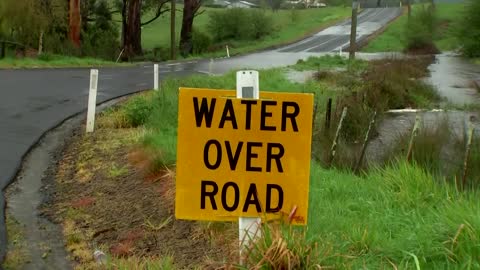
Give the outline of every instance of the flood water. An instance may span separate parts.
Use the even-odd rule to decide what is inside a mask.
[[[480,65],[476,65],[461,57],[452,53],[447,53],[445,54],[437,55],[434,63],[429,67],[430,77],[426,80],[438,90],[439,94],[455,105],[464,105],[480,103],[480,93],[473,87],[473,80],[480,81]]]
[[[473,120],[476,137],[480,136],[480,118],[478,112],[458,111],[437,111],[399,112],[401,113],[387,113],[382,122],[377,125],[379,135],[370,142],[366,154],[367,160],[375,163],[385,159],[385,157],[393,148],[398,142],[398,138],[409,134],[413,128],[416,116],[420,116],[424,128],[433,129],[439,128],[446,123],[448,126],[448,131],[455,138],[461,138],[466,132],[466,128],[470,120]],[[433,85],[440,95],[445,98],[449,102],[455,105],[465,105],[480,104],[480,94],[478,90],[474,88],[473,81],[480,81],[480,65],[476,65],[461,57],[452,53],[445,53],[436,56],[435,61],[429,66],[430,76],[424,80]],[[450,158],[447,156],[442,158]]]

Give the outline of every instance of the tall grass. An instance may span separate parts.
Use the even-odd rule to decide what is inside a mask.
[[[459,192],[451,185],[439,183],[433,176],[417,165],[410,165],[405,162],[400,162],[386,168],[374,170],[363,178],[335,170],[326,170],[317,165],[312,166],[311,179],[309,220],[307,240],[317,242],[325,255],[329,249],[331,256],[321,258],[321,266],[330,266],[336,269],[382,269],[386,268],[405,269],[415,269],[416,258],[421,269],[473,269],[479,267],[480,246],[477,244],[480,237],[480,207],[477,190],[465,193]]]

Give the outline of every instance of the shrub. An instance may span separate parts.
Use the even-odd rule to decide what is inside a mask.
[[[433,44],[433,39],[435,34],[436,24],[436,20],[434,10],[430,5],[427,9],[423,6],[422,6],[411,17],[406,25],[405,33],[406,47],[407,51],[411,51],[420,50],[426,48],[436,48]]]
[[[130,101],[126,104],[125,109],[125,114],[128,125],[132,127],[136,127],[145,124],[149,118],[153,109],[153,105],[146,97],[142,96],[136,96]]]
[[[250,40],[259,39],[269,34],[273,29],[273,22],[269,16],[262,10],[252,10],[246,9],[234,8],[212,13],[211,12],[208,27],[209,31],[214,35],[213,37],[215,41],[222,41],[232,39]]]
[[[250,20],[249,20],[252,25],[251,27],[253,31],[252,34],[253,39],[259,39],[270,34],[273,30],[273,22],[271,17],[266,15],[265,11],[261,10],[251,10],[249,16]]]
[[[204,52],[209,51],[208,50],[212,44],[212,41],[210,37],[206,34],[194,28],[192,37],[193,47],[193,53],[196,54],[200,54]]]
[[[480,1],[476,0],[470,0],[465,12],[463,20],[461,22],[458,33],[458,37],[463,47],[463,53],[468,57],[480,57]]]

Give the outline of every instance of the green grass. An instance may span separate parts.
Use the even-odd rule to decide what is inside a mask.
[[[108,66],[124,66],[129,64],[121,63],[120,64],[113,62],[99,59],[91,58],[81,58],[69,56],[53,55],[47,54],[38,58],[27,58],[17,59],[13,57],[8,57],[0,60],[0,68],[43,68],[66,67],[85,67]]]
[[[455,24],[457,24],[461,18],[464,7],[464,3],[437,3],[436,7],[436,11],[438,22],[438,32],[434,39],[435,44],[440,50],[444,51],[455,50],[458,46],[458,42],[455,36]],[[389,25],[384,32],[370,42],[362,51],[371,53],[376,52],[386,52],[395,51],[399,52],[404,50],[405,46],[405,42],[404,38],[405,34],[405,26],[408,20],[408,15],[406,10],[403,15]],[[414,13],[416,8],[420,7],[417,5],[412,5],[412,13]]]
[[[456,37],[455,37],[458,25],[461,21],[465,8],[465,4],[461,3],[453,4],[448,4],[444,3],[442,4],[438,4],[437,9],[437,17],[439,21],[439,26],[437,36],[435,40],[436,46],[442,51],[451,51],[457,49],[460,45]]]
[[[323,169],[316,164],[312,165],[310,195],[310,213],[308,231],[308,240],[316,242],[322,255],[319,259],[322,266],[330,266],[336,269],[407,269],[479,269],[480,247],[478,243],[480,235],[480,223],[478,197],[478,192],[458,192],[451,186],[438,182],[430,175],[424,172],[421,168],[401,162],[384,169],[374,171],[364,177],[359,177],[347,172]],[[420,267],[416,267],[416,258]]]
[[[347,59],[338,55],[333,56],[327,55],[328,56],[316,57],[309,57],[306,61],[300,60],[293,67],[294,69],[299,71],[310,70],[319,70],[337,68],[347,68],[349,67],[359,69],[364,69],[367,65],[367,61],[358,60],[350,61]]]
[[[382,169],[372,169],[366,174],[358,176],[348,171],[323,168],[313,159],[310,182],[310,210],[308,228],[305,235],[292,233],[290,229],[283,232],[283,237],[267,240],[267,246],[262,248],[269,249],[268,243],[293,250],[286,255],[305,266],[305,260],[311,266],[317,264],[329,269],[479,269],[480,247],[478,243],[480,239],[480,207],[477,191],[459,191],[448,181],[437,179],[420,167],[402,161],[393,163]],[[153,148],[159,165],[171,165],[175,163],[178,108],[178,86],[227,89],[235,89],[235,73],[231,72],[223,76],[195,76],[179,79],[167,79],[150,100],[155,104],[145,125],[148,131],[143,143]],[[318,104],[324,104],[325,98],[332,94],[326,85],[310,82],[306,84],[293,83],[287,80],[282,69],[260,70],[260,89],[294,92],[315,92]],[[339,60],[327,58],[325,59],[311,59],[305,63],[342,65]],[[309,247],[317,247],[314,254]],[[281,258],[275,257],[278,263],[282,263]],[[302,254],[309,258],[301,258]]]
[[[295,41],[315,32],[324,27],[338,20],[349,17],[350,9],[341,7],[330,7],[321,9],[313,9],[297,10],[294,16],[291,10],[279,10],[278,12],[266,11],[267,14],[272,17],[275,29],[272,34],[263,39],[255,41],[229,41],[231,55],[249,52],[291,42]],[[163,14],[159,19],[143,28],[142,33],[142,44],[145,49],[149,50],[157,47],[170,48],[170,18],[169,14]],[[207,26],[209,19],[209,14],[223,9],[207,8],[201,8],[206,11],[195,18],[194,27],[201,32],[208,34]],[[176,26],[176,39],[179,40],[181,27],[182,13],[177,11]],[[212,56],[225,55],[225,50],[223,49],[218,52],[206,54],[206,56]],[[148,19],[148,15],[143,17]],[[181,5],[178,9],[182,9]]]

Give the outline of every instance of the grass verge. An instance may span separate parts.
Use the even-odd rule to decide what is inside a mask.
[[[457,39],[455,38],[456,24],[460,21],[464,7],[464,3],[436,3],[437,34],[434,38],[435,45],[442,51],[449,51],[457,49],[459,45]],[[378,52],[389,52],[393,51],[400,52],[404,50],[406,46],[405,34],[406,30],[405,29],[408,19],[408,13],[404,12],[402,16],[390,24],[382,34],[370,41],[368,45],[363,48],[362,51],[371,53]],[[412,13],[415,13],[416,9],[420,8],[420,5],[412,5]]]
[[[275,31],[263,39],[252,41],[246,41],[232,40],[224,43],[229,45],[231,55],[242,54],[285,44],[299,40],[317,32],[323,28],[337,21],[347,18],[351,12],[349,8],[341,7],[330,7],[321,9],[281,10],[274,12],[270,10],[265,10],[268,16],[272,17]],[[163,48],[167,50],[170,48],[170,35],[169,28],[164,26],[169,25],[170,21],[169,15],[165,14],[154,22],[144,27],[142,31],[142,44],[145,50],[150,50],[157,48]],[[214,8],[201,8],[205,11],[195,18],[194,27],[199,31],[208,35],[208,31],[207,27],[209,19],[209,14],[223,10]],[[210,57],[225,56],[226,54],[224,46],[220,46],[219,51],[207,53],[200,55],[196,55],[193,57]],[[177,12],[176,29],[176,40],[179,40],[181,27],[182,16],[182,12]],[[184,6],[179,6],[180,9]]]
[[[89,67],[112,66],[126,66],[130,64],[124,63],[118,63],[92,58],[81,58],[68,56],[54,55],[47,54],[36,58],[23,58],[19,59],[11,57],[0,59],[0,68],[49,68],[72,67]]]

